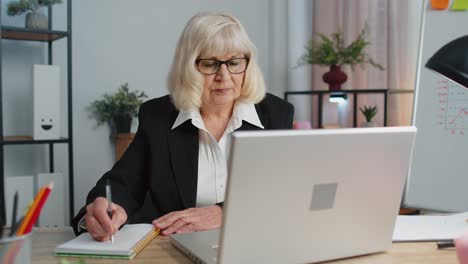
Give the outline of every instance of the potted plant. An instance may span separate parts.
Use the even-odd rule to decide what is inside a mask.
[[[348,45],[345,45],[344,41],[343,32],[340,30],[334,33],[329,37],[321,33],[316,33],[317,37],[311,39],[306,46],[306,52],[302,57],[299,64],[314,64],[326,66],[330,66],[330,71],[324,74],[322,78],[328,84],[330,90],[341,90],[341,84],[347,80],[347,75],[341,71],[341,65],[350,65],[353,71],[356,65],[360,65],[362,69],[368,64],[381,70],[384,70],[383,66],[375,62],[365,50],[371,43],[366,39],[367,32],[365,26],[361,31],[357,38]]]
[[[118,89],[116,93],[111,95],[107,94],[103,94],[103,99],[93,101],[88,108],[92,117],[96,118],[99,126],[105,123],[109,124],[111,128],[112,134],[126,133],[130,132],[131,125],[133,118],[137,116],[138,112],[138,108],[143,101],[147,96],[144,92],[134,91],[129,91],[128,83],[123,83]]]
[[[53,5],[58,3],[62,3],[62,0],[19,0],[17,1],[13,1],[8,3],[7,10],[7,14],[11,16],[20,15],[27,12],[26,19],[26,28],[36,29],[40,29],[44,30],[48,29],[48,17],[38,10],[42,7],[49,7]]]
[[[377,106],[369,107],[371,106],[365,106],[362,108],[360,107],[361,114],[362,113],[365,117],[366,121],[362,123],[362,126],[365,127],[376,127],[377,125],[376,123],[371,120],[374,118],[378,111]]]

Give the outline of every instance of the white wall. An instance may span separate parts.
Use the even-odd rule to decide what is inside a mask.
[[[73,50],[73,114],[75,194],[75,212],[84,204],[87,193],[101,175],[114,164],[113,144],[109,138],[109,130],[106,126],[96,127],[94,120],[89,118],[85,109],[91,102],[107,92],[114,92],[121,83],[128,82],[131,88],[145,91],[150,98],[162,96],[167,93],[165,82],[178,37],[188,19],[198,11],[227,11],[238,17],[244,25],[259,51],[259,63],[265,75],[268,91],[281,97],[288,86],[288,68],[290,60],[288,56],[288,1],[280,0],[239,0],[235,1],[203,0],[192,1],[176,0],[159,1],[143,0],[134,1],[120,0],[81,0],[73,2]],[[5,41],[3,45],[4,59],[4,88],[4,125],[6,134],[29,134],[32,121],[32,113],[29,104],[31,91],[30,70],[30,63],[46,63],[43,44]],[[30,175],[47,170],[47,148],[43,146],[26,146],[6,151],[6,171],[8,175]],[[66,176],[68,170],[66,146],[56,146],[56,168]],[[54,61],[63,67],[62,71],[66,73],[66,41],[61,41],[54,45]],[[64,20],[65,3],[54,8],[54,29],[65,29]],[[24,16],[10,18],[5,16],[6,1],[2,1],[2,22],[10,25],[23,26]],[[62,134],[66,136],[66,93],[63,93],[63,114]],[[64,74],[62,82],[65,91],[66,79]]]
[[[312,36],[313,22],[312,18],[313,8],[313,2],[306,0],[297,0],[293,1],[288,1],[288,60],[288,91],[301,91],[308,90],[312,88],[311,78],[312,68],[310,65],[306,65],[298,66],[299,58],[301,58],[305,51],[306,44]],[[295,105],[295,120],[300,122],[309,121],[312,119],[312,96],[308,95],[291,96],[287,99]]]

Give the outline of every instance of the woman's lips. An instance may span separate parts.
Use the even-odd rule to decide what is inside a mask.
[[[229,88],[223,88],[219,89],[215,89],[214,92],[220,94],[224,94],[229,92],[233,89]]]

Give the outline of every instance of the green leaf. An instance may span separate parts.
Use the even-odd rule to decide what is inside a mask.
[[[372,44],[367,39],[367,23],[366,25],[357,36],[358,37],[347,46],[344,41],[343,32],[339,30],[331,35],[330,37],[322,33],[314,33],[315,37],[311,39],[305,47],[306,51],[299,61],[299,65],[304,64],[313,64],[329,66],[334,65],[350,65],[353,71],[354,70],[354,66],[359,65],[363,67],[368,64],[381,70],[385,70],[383,66],[377,63],[367,54],[365,49]]]
[[[13,1],[8,3],[7,8],[7,14],[11,16],[20,15],[26,12],[33,12],[44,6],[50,6],[56,4],[62,3],[62,0],[20,0],[16,1]]]
[[[374,118],[378,111],[377,108],[377,106],[369,107],[371,106],[364,106],[363,108],[359,108],[361,112],[365,117],[367,122],[371,122],[373,118]]]
[[[87,108],[91,118],[95,118],[97,120],[97,124],[100,125],[111,122],[115,116],[127,116],[136,117],[138,113],[138,109],[139,107],[147,96],[144,92],[136,91],[130,91],[128,83],[123,83],[118,89],[116,93],[112,94],[104,94],[101,100],[96,100],[92,102]]]

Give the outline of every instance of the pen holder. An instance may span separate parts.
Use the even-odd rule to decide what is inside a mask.
[[[25,234],[27,235],[8,237],[4,237],[0,239],[0,254],[1,264],[31,264],[31,238],[30,234]]]

